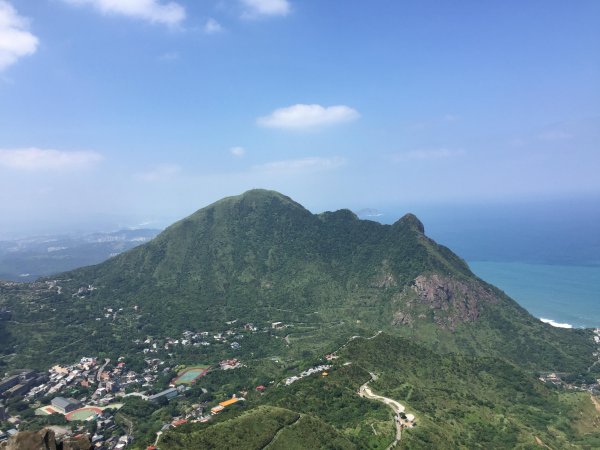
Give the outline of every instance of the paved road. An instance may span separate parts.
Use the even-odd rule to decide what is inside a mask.
[[[405,411],[405,406],[401,404],[395,400],[375,394],[372,391],[370,387],[368,387],[368,383],[361,386],[359,391],[360,395],[366,398],[377,400],[382,402],[389,406],[393,410],[395,414],[401,413]]]
[[[371,380],[362,385],[359,389],[359,396],[375,400],[382,402],[391,408],[394,413],[394,421],[396,428],[396,435],[395,439],[386,450],[388,450],[395,447],[401,439],[402,428],[398,414],[405,412],[405,406],[395,400],[375,394],[368,385],[370,381],[377,380],[375,374],[371,373]]]
[[[98,371],[97,374],[97,381],[100,382],[101,380],[101,376],[106,366],[110,361],[110,359],[109,358],[105,358],[105,362]]]

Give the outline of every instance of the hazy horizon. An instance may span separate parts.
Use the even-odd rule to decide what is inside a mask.
[[[154,222],[162,226],[222,197],[257,187],[279,190],[314,210],[413,205],[421,207],[549,201],[600,196],[600,86],[598,2],[582,1],[575,6],[558,1],[491,4],[378,1],[373,3],[276,0],[189,1],[133,0],[127,6],[101,0],[0,0],[0,193],[0,234],[81,227],[94,229]]]

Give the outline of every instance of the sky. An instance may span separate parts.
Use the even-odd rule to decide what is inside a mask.
[[[482,2],[478,1],[338,0],[0,0],[0,234],[132,226],[162,227],[218,199],[254,188],[274,188],[315,211],[340,209],[452,207],[458,205],[585,199],[600,205],[600,4],[597,0],[570,2],[547,0]]]

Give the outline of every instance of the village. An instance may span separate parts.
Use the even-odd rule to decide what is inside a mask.
[[[592,394],[596,395],[600,395],[600,380],[590,376],[586,377],[574,377],[570,374],[554,372],[550,372],[546,373],[543,373],[538,377],[541,382],[555,386],[571,390],[588,391]],[[593,367],[600,364],[600,328],[593,329],[594,337],[594,341],[597,347],[596,351],[592,355],[597,359],[588,369],[589,373]]]
[[[241,352],[253,335],[281,340],[283,345],[289,345],[287,328],[293,326],[280,321],[258,325],[231,320],[223,323],[220,330],[186,330],[174,337],[145,336],[131,341],[143,364],[134,364],[131,355],[114,357],[84,356],[69,364],[55,364],[46,371],[24,370],[13,371],[0,381],[0,443],[17,433],[32,420],[41,420],[42,426],[48,426],[60,437],[87,435],[96,450],[120,450],[131,446],[135,435],[134,422],[119,412],[132,398],[161,409],[175,399],[183,399],[187,405],[184,411],[174,410],[168,418],[164,418],[154,442],[148,449],[157,449],[162,435],[169,430],[190,423],[205,423],[227,410],[247,401],[248,396],[260,396],[273,386],[289,386],[307,377],[318,376],[325,379],[334,368],[337,352],[323,355],[324,364],[304,366],[281,380],[273,380],[242,390],[221,392],[215,397],[197,381],[209,373],[239,369],[252,364]],[[404,414],[404,408],[393,400],[374,394],[366,384],[358,391],[359,395],[388,404],[394,410],[398,442],[403,428],[412,428],[416,423],[413,414]],[[600,392],[600,380],[573,380],[561,373],[546,373],[539,376],[542,382],[568,389],[587,390],[593,393]],[[190,351],[194,354],[213,354],[209,364],[181,364],[181,357]],[[123,312],[122,308],[105,307],[103,315],[96,320],[116,320]],[[600,363],[600,329],[594,329],[594,340],[597,346],[595,365]],[[92,285],[76,293],[83,296],[93,290]],[[194,387],[201,397],[187,398]],[[215,359],[215,355],[229,355],[222,359]],[[280,363],[276,357],[270,357],[276,363]]]
[[[136,339],[133,343],[139,347],[144,358],[144,369],[135,370],[127,365],[127,357],[121,356],[115,359],[85,356],[71,364],[54,365],[45,372],[24,369],[13,373],[0,381],[0,443],[19,432],[21,425],[31,419],[31,410],[35,417],[52,419],[50,426],[59,438],[87,434],[96,450],[120,450],[128,447],[133,440],[132,426],[115,417],[129,397],[134,397],[153,404],[163,406],[175,398],[184,396],[194,383],[210,372],[234,370],[245,366],[237,357],[231,357],[210,365],[174,365],[172,361],[175,349],[189,347],[208,347],[216,343],[225,344],[234,352],[240,349],[244,334],[284,329],[286,325],[282,322],[274,322],[261,330],[252,323],[240,324],[235,320],[225,322],[226,329],[214,332],[186,330],[178,337]],[[169,422],[165,422],[157,435],[156,444],[164,432],[187,423],[208,422],[211,418],[237,403],[244,402],[247,391],[229,393],[229,398],[219,401],[193,403],[185,414],[173,416]],[[319,365],[282,380],[279,384],[288,385],[302,378],[319,373],[325,376],[332,365]],[[267,388],[264,384],[253,387],[256,394],[262,394]],[[107,316],[112,317],[120,312],[116,309],[105,308]],[[165,387],[165,377],[173,376],[168,381]],[[335,357],[327,355],[328,360]]]

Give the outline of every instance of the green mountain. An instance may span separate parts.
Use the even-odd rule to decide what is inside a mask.
[[[23,336],[22,327],[9,323],[7,331],[20,339],[18,355],[30,355],[33,363],[77,336],[84,330],[97,336],[82,343],[88,351],[108,350],[115,345],[124,345],[134,336],[175,335],[187,329],[211,329],[224,322],[234,320],[262,323],[282,321],[288,325],[325,327],[344,324],[355,328],[378,329],[415,339],[439,351],[458,351],[474,355],[499,356],[533,369],[570,371],[589,366],[594,348],[588,331],[556,329],[537,320],[499,290],[477,278],[462,259],[425,236],[423,224],[410,213],[390,226],[359,219],[348,209],[315,215],[289,198],[273,191],[253,190],[236,197],[225,198],[172,225],[152,241],[100,264],[54,277],[62,293],[46,284],[28,285],[5,285],[0,292],[3,303],[13,312],[17,323],[41,321],[34,335]],[[102,316],[106,308],[130,310],[137,305],[137,315],[116,327],[94,319]],[[9,299],[19,297],[18,291],[25,291],[33,300],[16,304]]]
[[[526,448],[543,444],[555,448],[591,448],[600,442],[596,427],[600,420],[588,393],[568,394],[540,383],[535,373],[554,370],[588,378],[598,376],[592,331],[556,329],[537,320],[504,293],[475,276],[461,258],[426,236],[423,224],[410,213],[390,226],[359,219],[349,210],[313,214],[283,194],[254,189],[242,195],[221,200],[172,225],[152,241],[99,264],[28,284],[0,282],[0,366],[45,368],[58,362],[71,362],[85,355],[126,359],[129,367],[144,367],[143,341],[149,336],[162,347],[168,337],[179,338],[185,330],[209,332],[210,346],[172,347],[162,355],[171,364],[215,364],[225,358],[237,357],[245,363],[242,369],[210,372],[182,399],[163,407],[150,407],[129,399],[120,414],[136,424],[139,446],[152,442],[167,418],[194,401],[221,401],[237,392],[250,392],[246,401],[207,424],[188,424],[164,435],[163,448],[238,448],[241,441],[249,448],[387,448],[395,435],[389,407],[357,395],[360,386],[369,381],[375,392],[403,402],[418,418],[418,427],[405,433],[401,443],[409,448]],[[328,377],[310,376],[288,386],[280,381],[324,361],[323,355],[336,351],[339,357]],[[226,343],[212,340],[212,335],[230,330],[232,338]],[[255,394],[254,386],[270,386],[264,395]],[[245,323],[255,324],[257,332],[244,332]],[[229,347],[234,335],[239,348]],[[282,328],[272,328],[273,322],[282,322]]]

